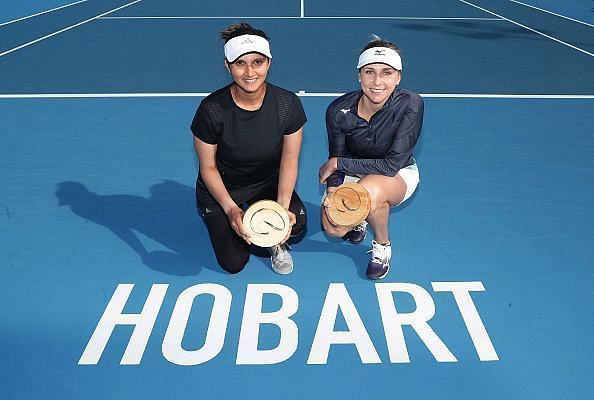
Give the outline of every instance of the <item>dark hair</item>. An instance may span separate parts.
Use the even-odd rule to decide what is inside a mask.
[[[269,38],[264,31],[254,28],[247,23],[243,22],[237,24],[233,24],[229,26],[224,30],[220,32],[220,37],[227,43],[231,39],[235,37],[247,34],[260,36],[269,41]]]
[[[401,51],[396,45],[389,41],[385,40],[384,40],[380,37],[374,34],[372,36],[371,34],[372,40],[361,50],[360,54],[367,50],[371,48],[378,47],[384,47],[389,48],[395,51],[401,56]]]

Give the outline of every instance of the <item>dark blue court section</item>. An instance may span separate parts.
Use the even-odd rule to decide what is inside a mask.
[[[159,0],[143,0],[143,1],[114,13],[112,16],[171,16],[236,17],[273,16],[300,16],[300,2],[297,0],[283,1],[269,0],[260,0],[255,3],[238,0],[227,0],[223,2],[206,2],[191,0],[172,0],[164,2]]]
[[[0,3],[0,24],[35,14],[58,7],[73,3],[75,1],[61,0],[44,0],[40,5],[41,2],[29,0],[28,1],[16,0],[5,0]]]
[[[73,5],[53,12],[47,13],[0,27],[0,54],[11,49],[79,23],[129,3],[131,1],[117,0],[109,1],[89,1]]]
[[[447,20],[362,20],[355,23],[351,20],[298,19],[289,20],[247,19],[270,35],[274,61],[270,77],[272,81],[293,91],[324,92],[345,92],[354,88],[356,83],[356,58],[372,32],[394,40],[402,49],[404,60],[403,84],[413,90],[424,93],[563,94],[594,94],[594,79],[590,79],[594,70],[594,58],[505,21]],[[101,19],[0,58],[0,93],[44,93],[211,92],[225,83],[227,79],[223,65],[222,43],[217,33],[235,20],[153,20],[137,20]]]
[[[374,1],[372,7],[357,0],[346,0],[338,2],[330,2],[318,1],[306,2],[305,13],[306,16],[347,16],[364,17],[368,16],[379,17],[395,16],[402,17],[420,17],[443,18],[492,18],[492,16],[458,1],[420,0],[413,1],[401,0],[382,0]]]
[[[591,53],[594,53],[594,27],[583,24],[528,7],[522,4],[512,2],[508,0],[474,0],[469,3],[471,3],[507,18],[519,24],[525,25],[542,33],[553,37],[569,44],[580,48]],[[594,73],[590,74],[594,77]]]
[[[411,363],[390,365],[373,284],[363,277],[369,239],[360,247],[328,239],[320,232],[317,218],[320,190],[316,180],[317,168],[326,158],[323,112],[331,98],[303,98],[310,121],[306,125],[298,189],[311,214],[308,236],[293,252],[297,269],[287,278],[272,273],[266,259],[253,257],[241,275],[229,276],[216,267],[203,226],[194,210],[193,184],[196,165],[188,125],[199,99],[165,99],[3,100],[0,104],[0,128],[4,140],[0,152],[0,252],[2,317],[0,321],[1,395],[5,399],[60,398],[68,399],[127,398],[240,397],[248,399],[406,398],[425,399],[589,399],[594,387],[591,381],[594,319],[588,310],[594,279],[591,269],[594,189],[588,183],[594,179],[592,129],[593,106],[591,100],[426,100],[425,128],[417,156],[421,171],[421,185],[411,204],[392,213],[390,231],[396,253],[387,282],[412,282],[429,291],[437,311],[429,323],[459,361],[439,364],[412,330],[404,330]],[[221,284],[233,292],[231,314],[223,351],[210,362],[188,368],[171,364],[163,358],[160,345],[177,297],[186,287],[205,282]],[[279,283],[293,288],[299,294],[299,309],[293,318],[300,329],[297,353],[284,363],[267,366],[236,366],[235,359],[247,283]],[[133,329],[117,327],[97,365],[76,365],[118,283],[136,284],[124,312],[139,313],[152,283],[166,283],[170,286],[139,366],[118,365]],[[353,345],[333,345],[326,365],[305,365],[329,283],[344,283],[383,362],[363,365]],[[472,293],[473,300],[501,360],[480,363],[451,294],[433,292],[431,281],[481,281],[487,291]],[[184,343],[187,349],[200,347],[213,303],[202,297],[195,302]],[[273,348],[278,343],[279,331],[268,325],[260,334],[261,348]],[[415,308],[409,295],[395,294],[399,312],[410,312]],[[263,306],[268,311],[280,306],[272,295]],[[335,329],[345,329],[340,315]]]
[[[560,2],[557,0],[526,0],[522,2],[531,6],[542,8],[552,12],[587,23],[591,25],[594,24],[594,8],[591,0],[571,0]]]

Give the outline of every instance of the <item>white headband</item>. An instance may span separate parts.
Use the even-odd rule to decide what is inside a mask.
[[[402,69],[402,64],[400,55],[394,50],[389,48],[383,47],[373,47],[366,50],[360,55],[358,60],[357,69],[359,69],[364,66],[373,63],[381,63],[386,64],[390,66],[399,71],[403,70]]]
[[[255,52],[260,53],[270,58],[272,58],[268,41],[261,36],[245,34],[245,35],[238,36],[231,39],[225,44],[224,49],[225,57],[228,62],[234,62],[241,56],[245,54]]]

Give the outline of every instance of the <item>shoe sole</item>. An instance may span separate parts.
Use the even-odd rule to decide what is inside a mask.
[[[380,280],[384,278],[388,273],[390,269],[390,265],[388,265],[388,267],[384,274],[378,277],[373,277],[367,276],[368,279],[373,280]]]
[[[274,272],[276,272],[278,274],[285,275],[289,274],[293,272],[293,268],[290,268],[292,269],[286,271],[284,270],[280,270],[276,268],[273,266],[271,266]]]

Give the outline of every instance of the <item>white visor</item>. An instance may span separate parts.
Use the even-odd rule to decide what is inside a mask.
[[[373,47],[364,51],[359,57],[357,68],[358,69],[366,65],[374,63],[381,63],[386,64],[390,66],[399,71],[403,70],[402,69],[402,64],[400,55],[394,50],[389,48],[383,47]]]
[[[224,51],[226,60],[231,63],[237,60],[241,56],[245,54],[255,52],[260,53],[271,59],[272,57],[268,41],[262,36],[245,34],[245,35],[238,36],[231,39],[225,44]]]

